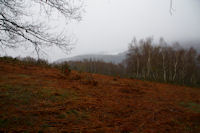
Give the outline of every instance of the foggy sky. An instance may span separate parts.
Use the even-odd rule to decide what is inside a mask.
[[[72,51],[72,55],[74,54],[87,53],[94,53],[99,52],[114,53],[119,52],[127,49],[128,44],[134,36],[139,39],[148,37],[152,36],[156,39],[163,37],[168,41],[200,40],[200,0],[174,0],[173,4],[175,11],[171,17],[169,10],[169,0],[87,0],[85,4],[86,4],[86,12],[83,17],[83,21],[79,23],[71,24],[70,31],[74,33],[78,39],[78,42],[75,49]]]
[[[67,32],[72,35],[74,35],[78,40],[72,51],[70,55],[63,55],[60,51],[55,49],[50,52],[54,53],[48,57],[51,61],[76,55],[80,54],[99,53],[115,53],[122,52],[126,50],[130,41],[135,37],[139,39],[149,37],[154,37],[155,40],[161,38],[159,37],[164,37],[165,40],[169,42],[174,41],[200,40],[200,0],[173,0],[173,6],[175,10],[171,16],[169,12],[170,0],[85,0],[85,12],[83,15],[83,20],[80,22],[73,22],[67,25]],[[56,24],[62,27],[67,24],[59,20]]]

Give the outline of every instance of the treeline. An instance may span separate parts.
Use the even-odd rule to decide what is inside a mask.
[[[200,85],[200,56],[194,48],[185,49],[181,47],[178,43],[172,44],[174,45],[169,45],[161,38],[158,44],[153,44],[153,40],[150,38],[147,39],[138,41],[135,39],[130,43],[126,60],[126,66],[127,74],[136,78],[141,79],[158,81],[174,83],[186,85]]]
[[[23,58],[19,57],[16,57],[14,58],[10,56],[2,56],[4,57],[0,57],[0,61],[2,61],[13,64],[14,62],[14,64],[23,65],[34,65],[46,67],[50,67],[54,64],[50,64],[47,60],[41,59],[35,60],[37,59],[28,56]]]
[[[114,76],[125,76],[126,72],[125,70],[125,66],[122,64],[107,63],[101,60],[89,59],[90,60],[86,59],[82,61],[69,61],[68,63],[71,69],[76,70],[80,72],[84,72],[95,73],[107,75]]]
[[[80,72],[85,72],[102,74],[107,75],[138,79],[155,81],[162,82],[179,84],[184,85],[196,86],[200,86],[200,54],[192,47],[187,49],[181,47],[177,42],[172,45],[167,44],[162,37],[158,43],[154,43],[152,38],[147,38],[149,39],[137,41],[135,38],[129,45],[128,52],[125,59],[122,63],[118,64],[111,63],[107,63],[101,60],[89,59],[89,60],[64,62],[59,64],[54,63],[52,64],[48,63],[48,61],[40,59],[36,60],[30,57],[23,58],[1,57],[0,60],[10,62],[15,62],[20,64],[37,65],[47,67],[56,68],[62,71],[63,73],[70,72],[70,69],[79,71]]]
[[[181,47],[177,42],[172,45],[167,44],[162,37],[158,43],[154,43],[152,38],[147,38],[149,39],[137,41],[135,38],[129,45],[128,52],[126,58],[123,62],[119,64],[109,63],[103,62],[105,61],[91,59],[87,60],[79,61],[72,61],[68,62],[70,68],[74,70],[87,72],[94,73],[116,76],[146,80],[156,81],[161,82],[172,83],[184,85],[200,86],[200,56],[195,49],[191,47],[192,48],[186,49]]]
[[[3,56],[5,57],[0,57],[0,61],[12,64],[22,65],[25,66],[38,66],[46,68],[55,68],[59,70],[63,73],[68,75],[71,71],[67,62],[63,62],[58,64],[56,63],[50,63],[46,60],[42,59],[37,59],[27,56],[29,57],[23,57],[25,58],[18,57],[14,58],[9,56]]]

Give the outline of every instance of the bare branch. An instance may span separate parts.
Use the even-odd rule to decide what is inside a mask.
[[[1,46],[5,46],[11,48],[15,47],[22,46],[22,43],[26,42],[25,46],[34,46],[36,52],[39,58],[39,52],[43,50],[40,49],[45,46],[49,47],[50,46],[56,46],[60,48],[64,51],[68,51],[70,49],[69,47],[73,42],[63,33],[58,34],[56,35],[55,33],[49,32],[50,30],[46,23],[45,24],[42,20],[37,22],[38,23],[29,20],[34,19],[35,19],[27,8],[31,5],[28,5],[26,0],[0,0],[0,11],[1,9],[0,16],[0,44]],[[82,7],[82,3],[81,1],[69,0],[29,0],[29,3],[39,5],[41,6],[40,12],[45,14],[50,17],[56,12],[60,14],[64,17],[65,17],[66,22],[70,20],[81,20]],[[30,21],[25,21],[27,19]]]

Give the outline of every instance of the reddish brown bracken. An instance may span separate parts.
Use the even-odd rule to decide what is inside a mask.
[[[12,63],[8,63],[1,61],[0,66],[0,131],[11,132],[53,132],[96,133],[200,133],[200,89],[181,86],[129,79],[118,78],[116,81],[114,77],[95,74],[81,73],[74,71],[69,75],[64,78],[62,72],[54,68],[47,68],[36,66],[25,66]],[[95,81],[99,83],[95,85],[91,84],[86,80],[89,80],[88,75]]]

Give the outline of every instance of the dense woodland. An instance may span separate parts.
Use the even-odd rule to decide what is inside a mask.
[[[177,83],[182,84],[195,85],[200,84],[200,56],[194,48],[184,49],[177,43],[173,44],[174,45],[169,45],[161,38],[158,44],[153,44],[153,42],[151,38],[144,40],[140,40],[138,43],[135,38],[129,46],[129,50],[126,61],[126,65],[127,65],[126,69],[129,74],[134,77],[141,79],[145,79],[159,81]]]
[[[172,45],[167,44],[162,37],[158,43],[154,43],[152,38],[147,38],[149,39],[137,41],[136,39],[133,39],[131,43],[129,44],[128,53],[125,60],[121,64],[107,63],[99,60],[95,60],[73,61],[68,62],[71,68],[75,70],[88,72],[95,73],[110,75],[124,77],[128,77],[146,80],[157,81],[161,82],[174,83],[184,85],[200,85],[200,56],[194,48],[185,49],[181,47],[177,42]]]
[[[121,63],[122,64],[107,63],[101,60],[89,59],[91,60],[84,59],[86,60],[80,61],[72,61],[68,62],[69,65],[71,69],[76,70],[80,72],[84,72],[95,73],[108,75],[115,76],[124,76],[126,75],[125,66]]]

